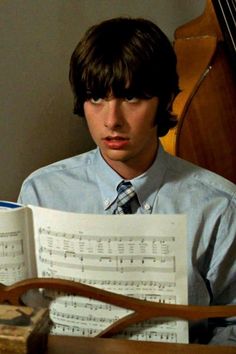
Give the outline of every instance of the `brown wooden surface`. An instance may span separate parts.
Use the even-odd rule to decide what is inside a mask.
[[[236,315],[236,305],[224,306],[200,306],[186,305],[166,304],[138,299],[114,293],[77,282],[68,280],[52,278],[33,278],[20,281],[10,286],[0,285],[0,303],[8,302],[9,303],[15,305],[19,304],[21,297],[27,290],[43,288],[46,289],[52,289],[66,293],[83,296],[124,308],[132,310],[133,312],[119,319],[98,334],[99,337],[112,337],[113,335],[118,333],[130,325],[137,323],[156,317],[164,317],[179,318],[187,320],[199,320],[209,318],[231,317]]]
[[[173,155],[177,155],[177,145],[181,137],[181,142],[186,138],[182,139],[182,126],[186,119],[185,120],[186,113],[199,87],[204,79],[216,50],[217,44],[217,39],[213,36],[205,36],[203,37],[194,37],[186,39],[180,39],[176,40],[174,46],[178,61],[177,69],[179,74],[179,84],[181,91],[174,100],[173,105],[173,110],[178,118],[178,126],[175,128],[170,130],[168,134],[161,138],[162,143],[167,151]],[[191,161],[191,154],[188,160]],[[190,154],[194,153],[191,149]],[[199,142],[197,138],[195,142]],[[196,133],[192,128],[194,134]]]
[[[54,336],[49,336],[47,354],[158,354],[156,353],[163,354],[202,354],[236,354],[236,347],[214,346],[196,345],[174,344],[160,343],[137,341],[112,339],[94,338],[76,337]]]
[[[177,127],[169,132],[166,137],[161,139],[165,149],[172,154],[180,157],[212,171],[236,183],[236,121],[235,117],[236,105],[236,92],[235,73],[228,55],[227,48],[211,1],[207,0],[205,10],[202,15],[177,29],[175,33],[175,47],[178,63],[177,68],[179,75],[181,92],[176,98],[173,104],[173,110],[177,115],[179,123]]]
[[[29,307],[23,306],[0,305],[0,353],[5,354],[41,354],[45,350],[47,337],[50,329],[49,320],[49,311],[46,309],[34,309]]]
[[[219,40],[223,40],[223,36],[217,19],[213,5],[211,0],[206,0],[206,5],[204,11],[200,16],[181,26],[176,29],[175,33],[175,37],[176,39],[180,38],[199,37],[207,35],[205,34],[212,36],[216,36]]]
[[[202,82],[200,87],[189,106],[179,132],[176,150],[177,155],[196,164],[209,169],[219,174],[236,183],[236,143],[235,139],[236,131],[236,92],[234,79],[234,74],[227,62],[228,61],[223,43],[218,45],[216,54],[212,62],[210,71]]]

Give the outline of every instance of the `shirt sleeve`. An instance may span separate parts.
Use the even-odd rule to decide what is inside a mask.
[[[209,282],[211,294],[212,296],[211,305],[236,305],[236,198],[233,198],[219,221],[219,225],[217,229],[215,242],[209,269],[207,275],[207,279]],[[230,318],[209,320],[209,324],[213,331],[213,336],[211,339],[209,344],[213,344],[236,345],[236,317]]]

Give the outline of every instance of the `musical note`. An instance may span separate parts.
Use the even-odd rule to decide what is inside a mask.
[[[99,231],[96,235],[78,227],[77,231],[66,232],[55,227],[45,225],[39,227],[40,231],[37,239],[39,252],[38,257],[38,271],[45,276],[53,276],[77,281],[110,291],[124,294],[128,296],[163,303],[176,303],[176,294],[177,284],[175,275],[176,271],[176,261],[175,257],[176,237],[171,235],[139,234],[129,235],[121,234],[103,233]],[[114,321],[130,313],[132,311],[101,302],[87,299],[82,297],[54,292],[45,292],[44,296],[52,299],[50,314],[55,325],[51,333],[77,335],[96,335]],[[128,338],[134,339],[170,341],[176,342],[180,327],[177,321],[154,319],[151,321],[145,321],[142,326],[128,328],[125,334]]]

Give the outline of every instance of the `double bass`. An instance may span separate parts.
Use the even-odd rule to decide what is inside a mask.
[[[236,88],[235,83],[236,65],[235,28],[236,12],[235,0],[213,1],[207,0],[205,9],[202,15],[177,29],[175,33],[174,46],[178,61],[177,68],[179,75],[181,93],[175,99],[173,103],[173,110],[176,114],[178,119],[178,126],[170,131],[167,135],[161,139],[165,149],[172,154],[178,156],[223,176],[236,184]]]

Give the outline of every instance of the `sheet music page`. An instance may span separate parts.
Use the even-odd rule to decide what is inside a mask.
[[[31,207],[35,216],[35,236],[38,277],[56,277],[74,280],[90,285],[137,298],[166,303],[172,303],[187,304],[186,232],[186,219],[184,215],[127,215],[119,216],[76,214]],[[57,294],[57,299],[51,305],[50,313],[54,324],[53,333],[61,334],[93,336],[119,318],[127,315],[130,311],[96,301],[76,296],[61,296],[64,294]],[[160,319],[148,321],[128,328],[121,336],[133,339],[186,343],[188,339],[188,325],[185,321],[167,320]]]
[[[0,210],[0,283],[7,285],[9,285],[26,278],[31,276],[30,271],[29,273],[30,268],[26,254],[26,250],[28,246],[26,245],[27,239],[28,230],[27,215],[27,208],[16,208],[18,209]]]

